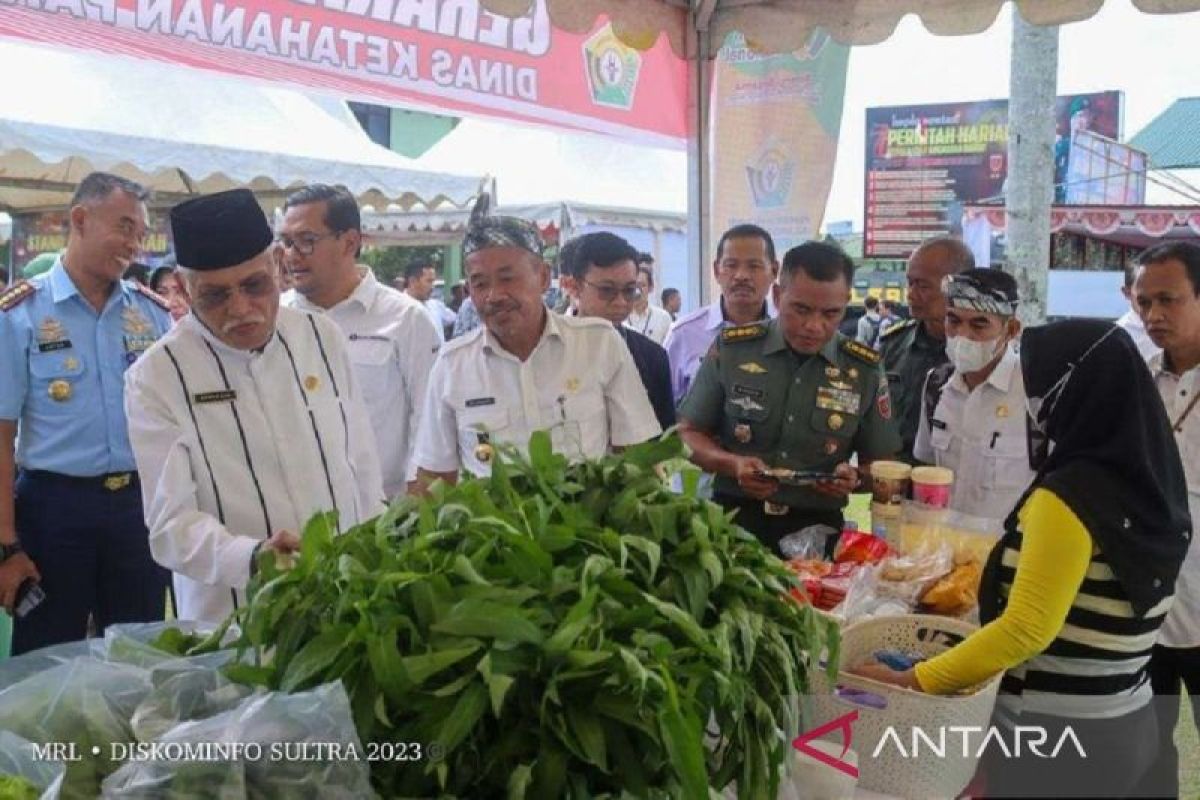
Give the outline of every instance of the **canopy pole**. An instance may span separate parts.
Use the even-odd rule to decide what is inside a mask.
[[[711,202],[710,193],[711,177],[709,124],[711,77],[711,41],[708,23],[710,15],[702,8],[689,13],[687,35],[687,53],[689,74],[687,106],[689,129],[688,138],[688,269],[690,276],[685,295],[688,307],[695,308],[712,301],[708,267],[711,238]]]
[[[1005,195],[1007,222],[1007,270],[1016,277],[1021,295],[1020,316],[1024,324],[1041,324],[1046,318],[1051,236],[1050,227],[1054,189],[1053,184],[1059,28],[1034,26],[1025,21],[1014,3],[1010,77],[1007,189]]]

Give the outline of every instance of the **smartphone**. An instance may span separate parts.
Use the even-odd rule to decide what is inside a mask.
[[[30,578],[23,582],[17,593],[14,609],[14,616],[19,619],[25,617],[41,604],[45,600],[46,595],[37,582]]]
[[[800,471],[783,468],[777,468],[763,471],[762,469],[756,473],[763,477],[771,478],[785,484],[799,486],[809,485],[824,481],[836,481],[840,477],[833,473],[817,471]]]

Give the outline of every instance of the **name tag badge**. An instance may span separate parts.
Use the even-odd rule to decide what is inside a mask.
[[[349,335],[350,341],[369,341],[388,342],[390,341],[388,337],[381,335],[361,334],[353,333]]]
[[[931,426],[940,430],[947,430],[947,424],[943,421],[935,418],[931,418],[930,422]]]
[[[474,398],[466,400],[465,405],[468,408],[474,408],[495,405],[496,401],[495,397],[482,397],[480,398]]]
[[[739,384],[733,384],[733,395],[740,397],[746,397],[761,401],[765,396],[764,390],[760,389],[754,388]]]
[[[859,410],[860,398],[857,392],[849,390],[840,389],[827,386],[818,387],[816,404],[819,409],[857,415]]]
[[[226,402],[231,402],[236,400],[237,394],[235,390],[220,390],[193,394],[193,402],[198,404]]]
[[[38,347],[38,352],[50,352],[72,348],[72,343],[70,340],[64,339],[55,341],[39,342]]]

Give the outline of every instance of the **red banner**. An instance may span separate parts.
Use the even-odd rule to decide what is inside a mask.
[[[180,64],[373,102],[512,119],[616,135],[648,143],[678,147],[686,146],[687,64],[672,52],[665,35],[649,50],[639,51],[620,42],[602,19],[589,35],[572,34],[552,27],[543,0],[537,0],[529,14],[512,20],[483,11],[475,0],[0,0],[0,36],[64,47]]]

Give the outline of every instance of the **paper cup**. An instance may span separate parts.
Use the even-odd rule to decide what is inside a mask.
[[[939,509],[945,509],[949,507],[954,479],[954,471],[940,467],[917,467],[912,470],[911,476],[913,488],[913,500],[917,503]]]
[[[909,479],[912,469],[908,464],[894,461],[876,461],[871,464],[870,469],[872,480],[872,487],[873,499],[876,504],[900,506],[908,496]]]

